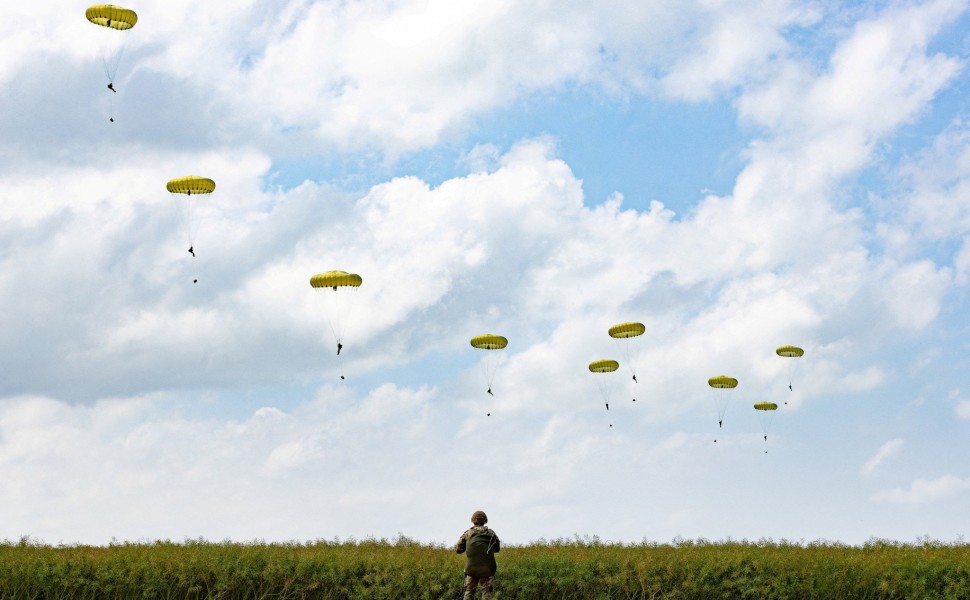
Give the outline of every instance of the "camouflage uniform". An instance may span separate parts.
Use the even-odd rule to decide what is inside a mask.
[[[466,558],[464,589],[464,600],[473,600],[477,587],[482,586],[482,600],[490,600],[494,584],[494,579],[497,568],[494,553],[500,552],[500,541],[496,533],[485,525],[487,518],[483,512],[477,510],[472,518],[473,526],[464,532],[454,547],[457,554],[466,553]],[[474,552],[465,553],[473,537],[484,535],[488,536],[488,544],[486,552],[482,555]]]

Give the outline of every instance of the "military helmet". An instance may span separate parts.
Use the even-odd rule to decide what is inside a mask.
[[[475,511],[471,517],[471,522],[475,525],[484,525],[488,520],[487,516],[484,512],[479,510],[480,511]]]

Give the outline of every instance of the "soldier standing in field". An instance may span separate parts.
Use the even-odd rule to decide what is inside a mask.
[[[464,592],[464,600],[473,600],[477,587],[482,586],[482,600],[490,600],[494,584],[494,579],[497,569],[495,554],[500,551],[500,542],[496,532],[486,526],[488,516],[482,511],[476,511],[471,518],[473,526],[464,532],[455,546],[455,551],[459,554],[465,553],[466,557]]]

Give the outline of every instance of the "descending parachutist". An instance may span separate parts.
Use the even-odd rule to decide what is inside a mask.
[[[190,245],[188,252],[194,257],[196,256],[194,252],[194,246]]]
[[[113,83],[108,83],[107,86],[109,90],[116,93],[116,91],[113,87]]]
[[[790,383],[789,387],[790,391],[794,391],[792,390],[792,386]]]
[[[340,377],[341,380],[345,380],[345,378],[342,374]]]
[[[719,428],[722,427],[722,422],[723,421],[719,420]]]
[[[487,413],[487,416],[490,416],[490,413]]]
[[[193,283],[197,283],[197,281],[199,280],[195,279],[194,278]]]
[[[337,354],[339,357],[342,347],[343,347],[342,343],[338,342],[337,345]]]
[[[110,117],[109,116],[109,121],[113,123],[114,121],[114,119]]]
[[[610,411],[609,410],[609,404],[607,403],[605,403],[606,406],[606,410]]]
[[[490,395],[494,396],[494,395],[490,387],[487,389],[487,393]]]
[[[634,402],[636,402],[636,399],[634,398],[631,400]]]
[[[638,382],[636,377],[634,373],[632,377],[632,378],[634,382]]]

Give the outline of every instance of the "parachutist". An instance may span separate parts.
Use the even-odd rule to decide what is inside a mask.
[[[494,395],[490,387],[487,389],[487,393],[490,395],[494,396]]]
[[[109,121],[113,123],[114,121],[114,119],[110,117],[109,116]]]
[[[723,421],[719,420],[719,428],[723,427],[722,426],[722,422]]]
[[[790,391],[794,391],[792,390],[792,386],[790,383],[789,387]]]
[[[108,83],[107,86],[108,89],[116,93],[116,91],[113,87],[113,83]]]
[[[636,402],[636,399],[634,398],[631,400],[634,402]]]
[[[345,380],[345,378],[342,374],[340,377],[341,380]]]
[[[190,245],[188,252],[194,257],[196,256],[194,252],[194,246]]]
[[[490,416],[490,413],[487,413],[487,416]]]
[[[339,356],[343,346],[342,343],[338,342],[337,345],[337,355]]]
[[[635,375],[635,373],[632,377],[633,381],[636,383],[638,383],[637,379]]]
[[[610,404],[606,403],[605,402],[606,410],[609,411],[609,405]]]
[[[193,283],[197,283],[197,281],[199,280],[195,279],[194,278]]]

